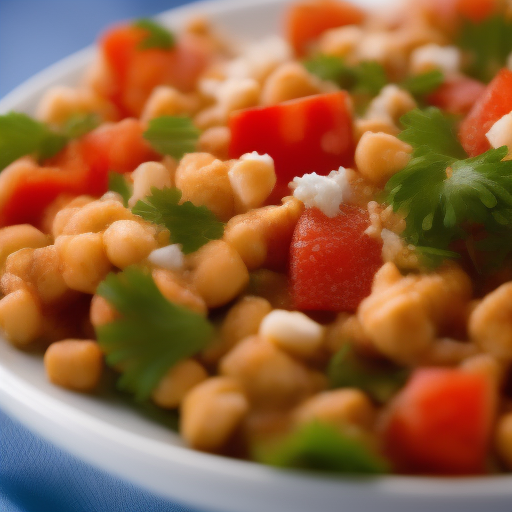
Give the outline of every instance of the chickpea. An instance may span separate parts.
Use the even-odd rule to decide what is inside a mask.
[[[235,209],[240,212],[244,212],[261,206],[271,193],[276,183],[276,177],[273,159],[267,155],[261,156],[257,154],[248,154],[241,157],[241,159],[232,166],[228,174],[230,182],[235,198]]]
[[[206,316],[208,312],[205,302],[195,289],[193,285],[189,284],[175,273],[171,271],[160,269],[156,269],[151,273],[155,283],[162,294],[169,301],[187,308],[199,314]]]
[[[215,377],[206,380],[195,387],[185,396],[181,406],[181,416],[180,433],[192,448],[207,451],[218,451],[224,446],[237,428],[242,422],[249,408],[248,403],[243,390],[239,383],[234,379],[223,377]]]
[[[112,307],[108,301],[101,296],[97,295],[94,295],[91,302],[90,311],[90,319],[91,323],[94,327],[98,327],[112,322],[118,318],[118,314],[116,310]]]
[[[249,284],[249,274],[246,266],[236,250],[226,243],[220,240],[215,240],[205,245],[189,258],[193,269],[192,276],[192,283],[202,297],[209,308],[218,307],[227,303],[238,295]]]
[[[46,351],[44,358],[44,363],[47,375],[50,381],[54,384],[74,391],[87,392],[93,391],[98,385],[101,378],[103,367],[103,355],[96,341],[68,339],[52,343]]]
[[[6,260],[9,255],[23,248],[39,248],[48,245],[49,241],[49,237],[31,225],[24,224],[7,227],[0,229],[0,268],[4,265]]]
[[[385,133],[394,136],[398,135],[400,131],[390,118],[375,118],[371,119],[356,119],[354,123],[354,135],[357,142],[359,142],[363,135],[368,132],[375,133]]]
[[[166,373],[152,393],[151,397],[155,404],[163,408],[172,409],[178,407],[187,393],[194,387],[208,378],[206,370],[196,361],[192,359],[188,359],[180,362],[174,366]]]
[[[151,188],[155,187],[159,189],[162,189],[166,187],[172,187],[172,176],[168,168],[161,163],[155,162],[147,162],[142,164],[132,173],[133,185],[133,193],[128,202],[129,206],[133,207],[138,201],[143,199],[147,196],[151,195]]]
[[[4,332],[8,340],[13,344],[20,347],[26,346],[37,339],[42,333],[43,317],[39,303],[32,293],[25,289],[20,289],[4,297],[0,301],[0,326]]]
[[[224,161],[229,159],[229,145],[231,136],[231,132],[229,128],[225,126],[215,126],[204,131],[199,138],[198,143],[198,147],[199,151],[209,153],[216,157],[218,159]]]
[[[489,353],[497,358],[509,361],[512,360],[512,305],[511,301],[512,297],[512,283],[509,282],[502,285],[494,291],[490,293],[475,307],[470,316],[468,325],[470,337],[482,350]]]
[[[256,408],[280,409],[292,406],[309,396],[312,392],[312,381],[310,373],[304,365],[293,359],[270,342],[257,336],[252,336],[244,340],[234,347],[220,362],[219,368],[222,375],[238,379],[243,385],[249,399]]]
[[[267,79],[263,88],[261,95],[261,105],[274,105],[285,101],[317,94],[322,93],[320,82],[311,75],[307,71],[301,64],[294,62],[287,62],[278,67]]]
[[[197,206],[206,205],[220,220],[227,221],[234,213],[234,197],[228,174],[229,168],[228,164],[216,159],[207,163],[210,159],[211,155],[198,153],[186,155],[180,163],[175,175],[176,185],[182,192],[182,201],[190,201]]]
[[[224,240],[232,246],[240,255],[249,270],[254,270],[266,264],[273,268],[285,266],[290,242],[296,225],[304,209],[303,203],[295,198],[285,198],[282,206],[270,206],[254,210],[232,217],[225,228]]]
[[[295,421],[301,424],[308,423],[315,420],[325,422],[340,428],[346,427],[347,424],[352,425],[366,429],[371,429],[374,423],[376,415],[375,409],[368,397],[361,390],[347,388],[323,392],[318,394],[307,400],[295,409],[294,416]]]
[[[138,263],[148,257],[151,252],[157,248],[157,243],[155,239],[155,229],[148,225],[144,225],[138,222],[131,220],[120,220],[113,223],[107,228],[103,235],[103,240],[107,256],[112,264],[121,269],[134,264]]]
[[[80,208],[95,201],[91,196],[79,196],[71,201],[66,201],[63,207],[58,208],[58,205],[51,205],[47,211],[47,224],[51,226],[49,230],[54,238],[56,238],[62,234],[67,224],[73,215],[78,212]],[[52,207],[55,207],[57,211],[51,212]]]
[[[240,341],[252,335],[257,334],[261,321],[272,309],[270,303],[264,298],[252,296],[245,296],[240,299],[228,312],[221,326],[221,330],[219,338],[206,349],[202,354],[202,359],[209,363],[216,362]]]
[[[199,106],[199,99],[191,95],[186,95],[174,88],[167,86],[160,86],[155,88],[146,102],[141,115],[142,122],[147,122],[155,118],[163,116],[175,116],[190,115],[195,113]]]
[[[103,243],[102,235],[98,233],[85,233],[74,236],[61,236],[57,238],[55,244],[62,262],[62,275],[65,282],[69,288],[86,293],[94,294],[98,285],[106,276],[112,267],[106,255]]]
[[[69,219],[62,231],[62,235],[77,235],[85,233],[98,233],[106,229],[109,225],[118,220],[135,220],[136,218],[130,211],[117,201],[104,201],[98,200],[87,204],[74,212]]]
[[[349,58],[356,50],[363,37],[363,28],[353,25],[349,25],[325,31],[319,41],[319,51],[323,54]]]
[[[377,133],[367,132],[361,138],[357,146],[355,154],[355,160],[358,170],[362,176],[373,184],[381,187],[395,174],[404,168],[411,159],[412,147],[396,138],[395,136],[384,133]]]

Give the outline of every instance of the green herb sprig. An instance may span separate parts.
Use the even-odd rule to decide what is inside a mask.
[[[149,18],[142,18],[137,20],[133,24],[134,26],[142,29],[147,32],[147,36],[139,43],[139,49],[144,50],[156,48],[157,49],[170,50],[175,46],[176,42],[173,33],[160,24]]]
[[[96,328],[97,339],[100,346],[106,354],[106,360],[109,365],[121,370],[122,374],[118,382],[119,389],[134,393],[136,400],[146,400],[168,370],[177,363],[196,354],[206,346],[212,337],[213,327],[203,316],[168,301],[160,292],[149,273],[135,267],[130,267],[117,274],[111,273],[98,287],[97,294],[106,299],[120,315],[120,319]]]
[[[224,226],[206,206],[196,206],[189,201],[180,204],[182,194],[180,190],[167,188],[162,189],[152,188],[151,195],[136,203],[131,211],[148,221],[165,226],[170,231],[171,243],[182,244],[182,249],[185,254],[193,253],[210,241],[222,238],[224,231]]]

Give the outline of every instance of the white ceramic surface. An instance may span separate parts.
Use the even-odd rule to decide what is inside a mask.
[[[371,480],[326,477],[280,471],[254,464],[195,452],[184,447],[177,435],[156,423],[151,422],[112,396],[92,397],[70,393],[53,386],[47,382],[40,357],[15,350],[8,343],[0,343],[0,407],[36,433],[91,464],[132,481],[170,499],[208,510],[224,512],[367,512],[374,510],[381,512],[483,512],[512,512],[512,476],[457,479],[434,479],[407,477],[384,477]],[[254,38],[279,32],[281,13],[286,0],[219,0],[194,4],[162,14],[161,19],[172,27],[176,27],[193,12],[207,14],[220,26],[241,39]],[[75,84],[94,55],[91,47],[59,63],[25,83],[0,102],[0,113],[15,110],[32,113],[43,91],[54,84]],[[387,5],[383,0],[358,0],[367,7]]]

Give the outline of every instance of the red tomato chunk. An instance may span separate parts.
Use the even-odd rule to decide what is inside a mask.
[[[459,140],[469,156],[473,157],[483,153],[491,147],[485,135],[497,120],[512,111],[512,71],[503,68],[487,87],[462,123],[459,132]]]
[[[442,474],[479,474],[484,472],[486,456],[489,444],[494,416],[495,402],[491,383],[487,377],[455,369],[430,368],[416,370],[406,386],[395,399],[391,407],[384,433],[384,439],[388,453],[397,464],[399,470],[408,472]]]
[[[448,80],[427,97],[427,102],[432,105],[442,109],[451,114],[458,115],[466,115],[472,108],[475,103],[483,94],[486,88],[485,84],[465,76],[461,76]]]
[[[290,263],[292,294],[296,308],[304,310],[349,311],[355,311],[362,300],[370,294],[373,277],[382,264],[381,252],[382,244],[364,233],[369,225],[368,212],[357,207],[342,205],[340,214],[333,218],[329,218],[316,208],[308,209],[299,220],[295,230],[292,242]]]
[[[243,110],[236,113],[230,118],[230,127],[232,136],[229,150],[230,158],[238,158],[244,154],[256,151],[261,154],[267,153],[274,159],[277,178],[277,182],[271,197],[271,202],[277,202],[284,196],[289,195],[288,183],[295,177],[308,173],[315,172],[320,175],[326,175],[342,166],[350,165],[353,159],[354,141],[349,96],[344,90],[335,93],[312,96],[268,107]]]

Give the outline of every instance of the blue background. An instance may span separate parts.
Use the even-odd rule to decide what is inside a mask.
[[[156,497],[145,491],[95,469],[72,457],[32,434],[21,425],[0,412],[0,512],[193,512],[187,508]],[[147,16],[190,2],[170,0],[0,0],[0,98],[5,95],[29,77],[53,63],[91,44],[99,33],[112,22],[135,17]]]

